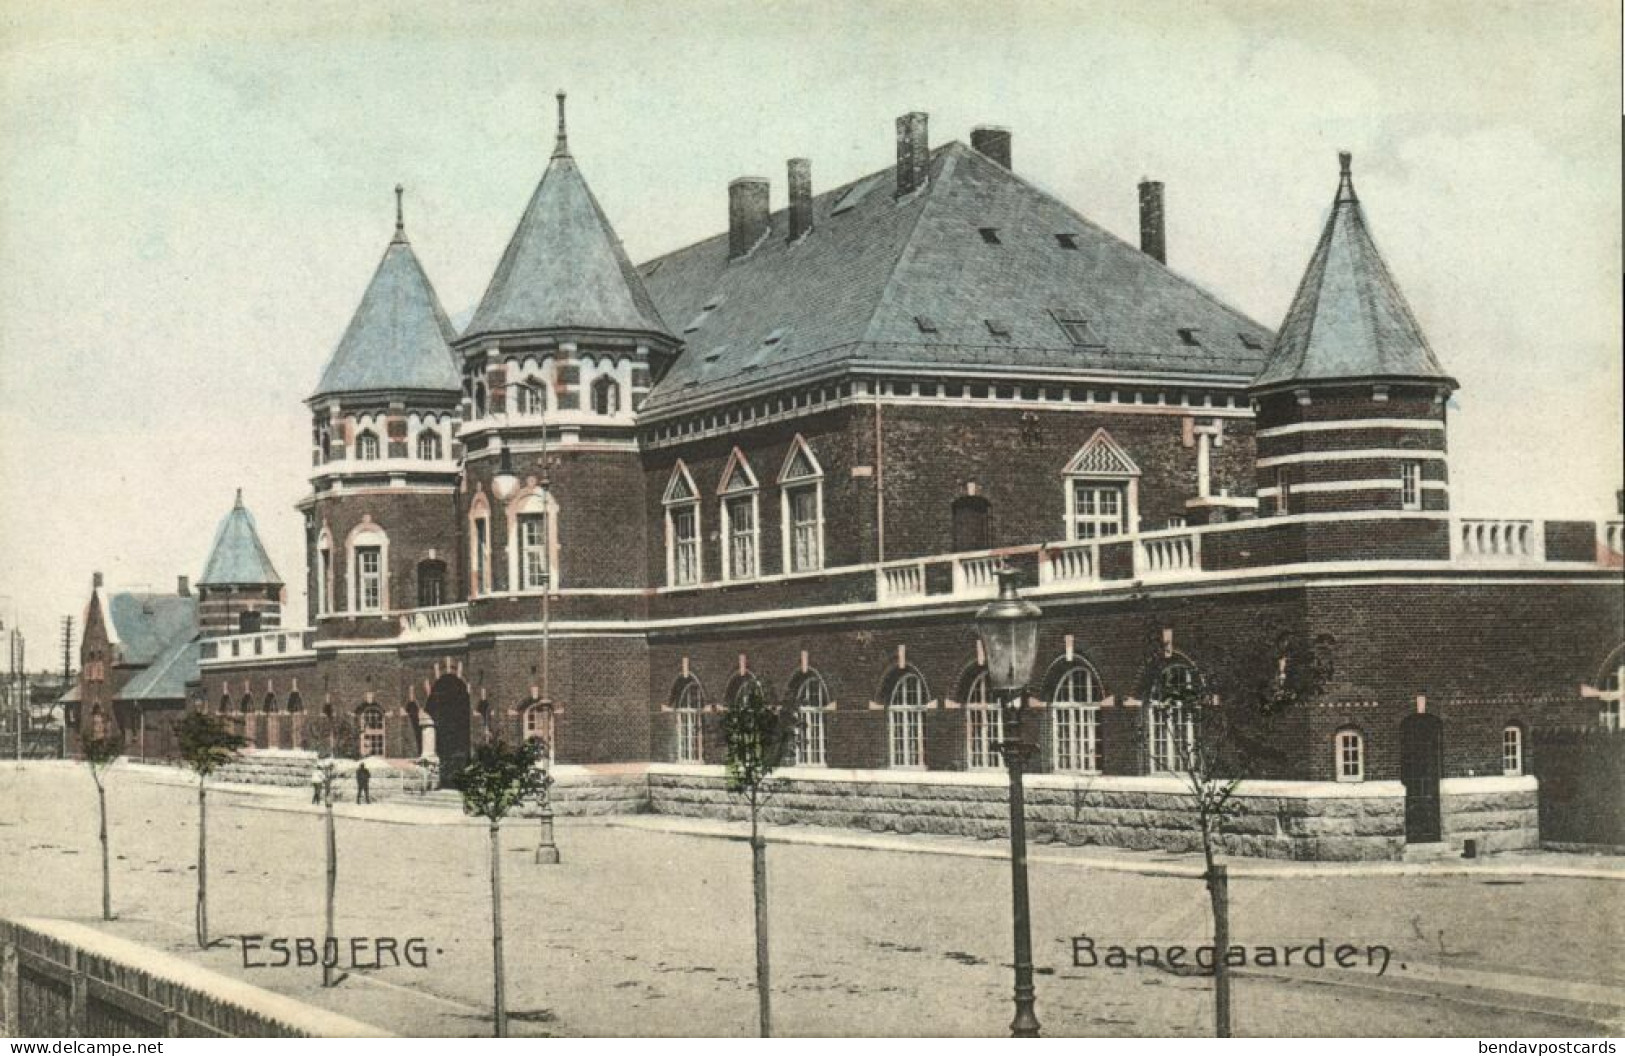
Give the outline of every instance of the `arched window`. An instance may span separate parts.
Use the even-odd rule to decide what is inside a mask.
[[[487,409],[487,397],[485,381],[481,380],[474,383],[473,391],[474,417],[479,418],[485,417]]]
[[[555,756],[555,714],[552,705],[539,702],[532,702],[522,711],[521,722],[523,739],[536,742],[542,747],[545,765],[551,766]]]
[[[1335,739],[1334,769],[1337,781],[1356,782],[1364,780],[1364,736],[1358,729],[1347,728],[1337,732]]]
[[[759,573],[759,520],[758,483],[742,451],[735,448],[723,473],[719,487],[721,520],[722,570],[725,578],[732,581],[755,578]]]
[[[361,757],[383,756],[386,750],[385,727],[385,716],[382,708],[376,705],[368,705],[359,710],[359,748]]]
[[[985,670],[974,676],[965,692],[964,706],[966,718],[968,743],[967,761],[969,769],[995,769],[1000,765],[999,746],[1004,739],[1002,707],[989,699],[987,676]]]
[[[302,695],[298,691],[294,691],[289,694],[287,702],[287,711],[290,713],[299,713],[303,711]]]
[[[106,735],[106,720],[101,704],[97,704],[92,707],[90,719],[90,729],[92,738],[100,740]]]
[[[528,490],[520,493],[508,504],[509,580],[520,592],[538,592],[557,587],[553,566],[557,548],[557,539],[555,519],[556,503],[548,492],[532,485]]]
[[[963,495],[953,501],[951,511],[952,551],[957,552],[979,551],[991,548],[990,505],[987,499],[979,495]]]
[[[253,700],[251,695],[245,691],[240,699],[238,703],[238,709],[242,714],[247,715],[251,714],[253,710]]]
[[[666,517],[667,581],[669,586],[688,586],[698,584],[702,576],[701,540],[699,494],[692,477],[680,459],[674,467],[663,498]]]
[[[1523,729],[1518,723],[1511,723],[1504,728],[1502,742],[1502,766],[1504,775],[1512,776],[1523,775],[1525,767]]]
[[[696,678],[689,676],[678,683],[674,696],[674,708],[676,716],[676,740],[675,757],[677,762],[702,762],[703,756],[701,710],[703,703],[703,688]]]
[[[781,525],[785,572],[796,573],[816,571],[824,567],[822,483],[824,475],[821,467],[805,440],[799,434],[794,440],[778,479],[781,493]]]
[[[471,573],[469,588],[470,598],[491,592],[491,543],[489,506],[484,494],[477,494],[470,505],[469,566]]]
[[[224,714],[229,714],[232,710],[232,699],[227,691],[223,691],[219,704],[219,713]]]
[[[927,695],[924,679],[916,670],[910,668],[904,670],[893,679],[887,695],[889,758],[890,766],[897,768],[924,768],[923,740],[923,717]]]
[[[380,459],[380,442],[377,434],[369,430],[364,430],[358,434],[356,441],[356,456],[359,461],[371,461]]]
[[[267,713],[272,713],[276,712],[276,698],[274,692],[268,691],[262,701],[262,710]]]
[[[1195,668],[1186,661],[1176,658],[1163,666],[1152,687],[1149,711],[1150,737],[1150,765],[1152,771],[1178,772],[1186,769],[1185,761],[1195,746],[1195,696],[1200,686],[1200,678]]]
[[[318,614],[326,614],[333,612],[333,565],[332,560],[333,542],[330,530],[324,524],[317,546],[316,595],[315,604]]]
[[[416,443],[417,459],[424,461],[439,461],[442,457],[443,447],[441,438],[438,432],[429,427],[425,427],[419,431]]]
[[[799,722],[795,748],[795,766],[827,766],[825,727],[824,716],[830,702],[827,685],[817,671],[809,671],[797,677],[792,686],[792,693],[797,705]]]
[[[417,563],[417,603],[420,608],[438,606],[446,603],[445,583],[446,567],[445,562],[435,559],[429,559]]]
[[[600,377],[593,383],[591,392],[592,406],[595,413],[602,415],[613,415],[620,412],[620,386],[614,379],[606,375]]]
[[[389,608],[388,557],[389,539],[382,529],[368,518],[352,532],[349,538],[350,562],[350,611],[360,613],[383,612]]]
[[[1080,664],[1067,669],[1057,681],[1050,700],[1053,728],[1053,763],[1055,771],[1099,772],[1099,708],[1103,695],[1098,677],[1091,668]]]

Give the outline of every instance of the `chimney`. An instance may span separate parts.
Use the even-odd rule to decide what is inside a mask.
[[[1141,248],[1144,253],[1165,264],[1166,256],[1163,186],[1162,182],[1143,179],[1139,184]]]
[[[103,574],[99,571],[93,573],[93,590],[101,589],[103,585]]]
[[[741,177],[729,183],[729,259],[734,260],[746,256],[758,243],[767,232],[769,221],[769,180],[759,177]]]
[[[914,192],[925,183],[929,158],[928,115],[923,112],[912,112],[896,119],[897,162],[896,167],[897,196],[901,197]]]
[[[177,592],[180,597],[190,597],[189,578],[187,575],[179,575],[178,582]]]
[[[1007,169],[1011,169],[1011,132],[1006,128],[998,126],[978,126],[972,129],[971,144],[974,150]]]
[[[812,185],[809,159],[796,158],[788,161],[789,212],[787,240],[794,243],[812,230]]]

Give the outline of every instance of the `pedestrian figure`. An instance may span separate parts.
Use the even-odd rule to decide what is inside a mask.
[[[364,762],[359,765],[355,775],[357,790],[357,803],[371,803],[370,794],[370,774]]]
[[[322,794],[324,782],[324,776],[321,768],[318,764],[312,771],[310,778],[313,793],[313,797],[312,801],[313,805],[320,805],[322,798]]]

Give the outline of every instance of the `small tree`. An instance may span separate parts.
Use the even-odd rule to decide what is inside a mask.
[[[722,723],[726,750],[726,773],[729,790],[745,795],[751,820],[750,843],[752,856],[759,1025],[761,1037],[770,1037],[770,1012],[767,869],[764,837],[760,830],[760,809],[768,793],[767,782],[793,746],[799,713],[781,708],[762,684],[753,679],[732,696],[724,711]]]
[[[500,828],[502,821],[518,808],[542,795],[545,791],[547,775],[539,765],[543,749],[536,741],[525,741],[512,747],[499,739],[482,744],[459,775],[458,784],[465,814],[484,818],[488,823],[492,901],[493,996],[495,1037],[506,1037],[508,1033],[503,948],[500,854]]]
[[[342,715],[317,715],[306,725],[301,746],[318,754],[318,766],[322,774],[321,798],[324,805],[325,837],[325,937],[322,961],[322,986],[333,987],[344,977],[336,972],[326,955],[327,950],[334,948],[338,862],[334,810],[334,783],[338,775],[337,758],[353,759],[359,756],[359,742],[355,725]]]
[[[105,785],[106,773],[123,752],[123,739],[119,733],[114,732],[82,738],[80,745],[82,759],[88,766],[97,791],[99,811],[99,839],[101,852],[102,882],[102,916],[104,920],[112,920],[110,884],[110,862]]]
[[[198,776],[198,797],[199,813],[198,830],[197,895],[195,919],[197,940],[200,947],[208,948],[206,781],[217,769],[233,760],[247,742],[235,732],[224,718],[198,710],[189,712],[175,727],[181,754],[185,763]]]
[[[1204,875],[1214,922],[1215,1032],[1219,1037],[1231,1037],[1230,980],[1225,954],[1229,947],[1228,870],[1217,859],[1223,835],[1240,808],[1234,798],[1244,781],[1272,776],[1290,758],[1282,742],[1288,716],[1297,705],[1317,697],[1331,676],[1331,637],[1310,638],[1297,631],[1273,630],[1246,639],[1230,651],[1212,650],[1205,672],[1188,677],[1166,677],[1173,669],[1158,643],[1151,666],[1157,673],[1152,692],[1154,706],[1167,709],[1168,736],[1178,773],[1194,801],[1205,867]]]

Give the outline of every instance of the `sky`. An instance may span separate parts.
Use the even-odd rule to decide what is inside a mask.
[[[464,318],[478,300],[552,150],[554,90],[569,91],[571,150],[635,261],[721,231],[730,178],[765,174],[783,203],[785,158],[811,157],[815,190],[891,165],[896,115],[926,110],[934,145],[985,123],[1011,127],[1015,169],[1129,241],[1137,241],[1137,180],[1166,183],[1170,266],[1265,324],[1279,325],[1337,187],[1336,151],[1347,148],[1375,238],[1440,358],[1461,383],[1450,425],[1452,505],[1466,515],[1596,518],[1611,515],[1621,478],[1620,6],[1610,0],[1369,2],[891,2],[887,0],[352,5],[81,1],[73,4],[7,4],[0,15],[0,442],[0,617],[26,633],[31,667],[60,664],[59,618],[82,615],[94,570],[116,586],[172,590],[178,574],[199,575],[215,529],[240,486],[288,589],[291,623],[303,621],[301,498],[309,486],[309,396],[393,231],[394,184],[405,183],[408,234],[450,314]]]

